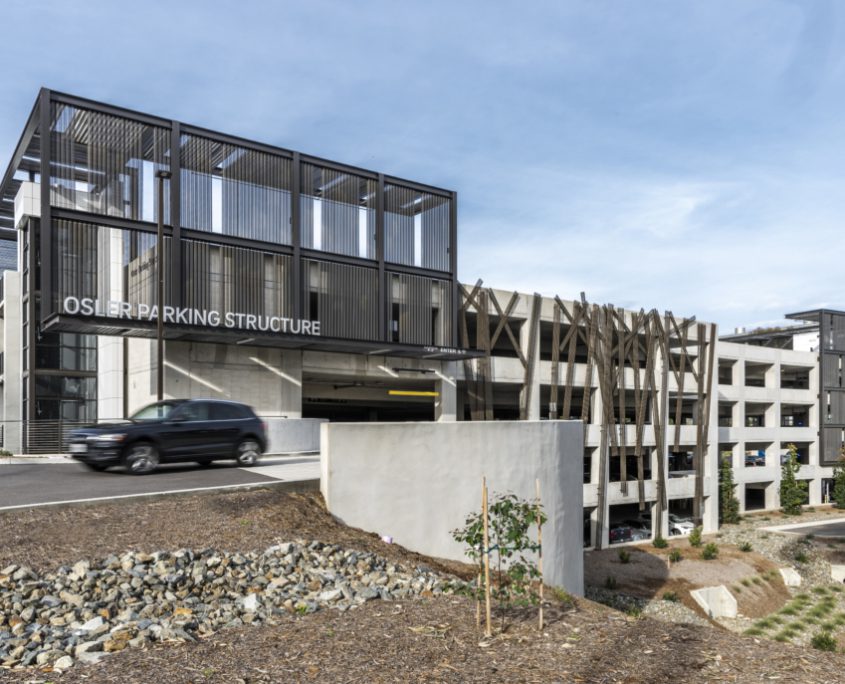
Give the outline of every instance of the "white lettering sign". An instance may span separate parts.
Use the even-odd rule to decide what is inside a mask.
[[[221,327],[231,329],[315,336],[320,336],[320,321],[232,312],[222,313],[218,311],[190,308],[173,307],[165,305],[163,309],[164,323],[193,326]],[[158,307],[141,303],[137,304],[115,300],[103,301],[96,299],[68,296],[63,301],[63,313],[67,315],[98,316],[143,321],[156,321],[158,316]]]

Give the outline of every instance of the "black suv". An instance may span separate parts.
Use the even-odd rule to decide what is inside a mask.
[[[160,462],[175,462],[194,461],[206,466],[216,459],[236,459],[241,466],[254,466],[267,446],[265,425],[248,406],[237,402],[214,400],[168,400],[152,404],[140,410],[124,422],[93,425],[75,430],[69,434],[69,454],[93,470],[101,470],[114,465],[124,465],[131,474],[144,474],[152,472]]]

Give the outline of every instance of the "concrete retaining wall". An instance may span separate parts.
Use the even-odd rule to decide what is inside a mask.
[[[268,447],[266,454],[274,454],[311,452],[318,452],[320,448],[320,427],[327,420],[313,418],[303,419],[262,418],[267,425]]]
[[[583,426],[580,421],[499,421],[487,422],[362,424],[332,423],[322,425],[321,450],[321,488],[330,512],[349,525],[390,537],[407,548],[430,556],[466,561],[463,547],[452,539],[450,531],[463,525],[468,514],[480,510],[482,476],[486,476],[491,494],[511,492],[525,499],[534,498],[536,477],[540,479],[542,501],[549,520],[543,530],[545,583],[563,587],[573,594],[583,595],[582,504]]]

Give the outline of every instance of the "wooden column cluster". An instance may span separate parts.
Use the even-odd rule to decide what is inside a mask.
[[[696,524],[701,524],[703,499],[704,461],[707,455],[715,355],[716,326],[696,323],[694,318],[678,320],[670,311],[661,315],[657,310],[628,312],[611,305],[590,304],[583,298],[568,305],[555,296],[552,320],[549,419],[576,418],[600,428],[598,499],[599,529],[603,529],[606,511],[609,458],[619,458],[621,493],[628,495],[627,449],[633,448],[636,461],[636,484],[640,510],[646,509],[645,462],[651,448],[643,446],[650,436],[658,453],[656,472],[651,475],[656,485],[656,518],[658,522],[667,507],[666,461],[670,445],[676,450],[680,448],[684,394],[696,396],[694,467],[695,476],[694,517]],[[464,361],[467,394],[472,420],[492,420],[493,386],[490,355],[504,333],[525,370],[519,416],[527,418],[530,408],[530,390],[536,370],[534,349],[539,335],[542,298],[535,294],[530,306],[527,348],[523,349],[511,326],[520,295],[514,292],[503,309],[493,289],[484,289],[480,279],[470,291],[462,287],[463,303],[460,311],[461,343],[485,353],[477,361]],[[586,350],[585,375],[580,379],[575,375],[578,346]],[[580,415],[572,415],[573,391],[580,388],[583,394]],[[476,315],[476,340],[469,340],[467,318],[472,308]],[[669,400],[669,375],[674,379],[677,390],[671,406]],[[595,391],[598,395],[600,408],[596,415],[590,415]],[[489,330],[491,307],[499,319],[494,331]],[[670,432],[670,416],[675,428]],[[632,413],[632,423],[625,420]]]

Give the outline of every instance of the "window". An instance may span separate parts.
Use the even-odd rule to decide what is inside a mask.
[[[245,418],[243,408],[235,404],[219,403],[210,403],[210,420],[233,420]]]
[[[209,404],[206,402],[187,402],[173,412],[172,417],[191,422],[204,421],[209,419]]]

